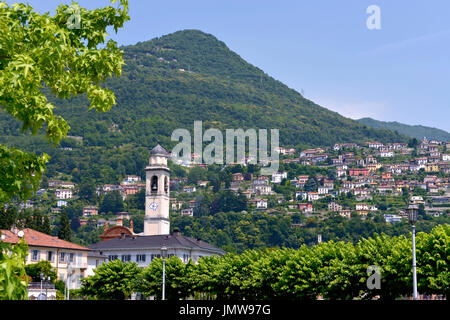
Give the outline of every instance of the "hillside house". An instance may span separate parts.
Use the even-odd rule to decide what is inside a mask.
[[[83,207],[83,211],[82,215],[85,217],[93,216],[98,215],[98,207],[94,206],[86,206],[88,207]]]
[[[194,209],[192,208],[189,208],[181,210],[181,215],[185,216],[189,216],[193,217],[194,211]]]
[[[308,192],[308,201],[311,202],[316,201],[320,199],[319,193],[317,192]]]
[[[56,199],[60,200],[68,199],[72,199],[73,197],[73,193],[72,189],[56,189],[55,192]]]
[[[328,205],[328,210],[332,212],[337,212],[342,210],[343,208],[343,206],[338,203],[334,202],[330,202]]]
[[[354,169],[349,169],[349,175],[353,177],[360,176],[368,176],[370,174],[370,170],[367,168],[352,168]]]
[[[310,203],[300,203],[298,205],[298,209],[302,212],[307,213],[311,213],[315,210],[313,210],[313,205]]]
[[[184,186],[183,188],[183,192],[187,193],[191,193],[196,192],[196,187],[194,186]]]

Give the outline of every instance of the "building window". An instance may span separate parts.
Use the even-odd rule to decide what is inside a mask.
[[[159,254],[151,254],[151,261],[152,261],[157,258],[160,258],[162,256]]]
[[[34,261],[39,261],[40,259],[40,250],[32,250],[31,260]]]
[[[122,262],[127,262],[131,260],[131,255],[122,255],[121,258]]]
[[[146,260],[146,255],[144,254],[137,254],[136,257],[136,261],[139,262],[145,262]]]
[[[72,262],[70,263],[74,262],[74,253],[69,253],[69,262]]]
[[[53,253],[55,252],[51,251],[47,251],[47,261],[53,262],[54,260],[54,255]]]
[[[118,255],[109,255],[108,258],[109,262],[110,261],[118,259]]]
[[[60,262],[64,262],[65,260],[65,253],[63,252],[60,253],[60,259],[59,257]]]

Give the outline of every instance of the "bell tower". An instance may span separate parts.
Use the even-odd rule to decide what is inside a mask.
[[[167,160],[170,155],[165,149],[158,144],[155,148],[152,149],[150,154],[149,165],[145,168],[146,172],[146,194],[145,207],[144,230],[143,235],[162,235],[170,233],[169,206],[169,188],[170,170],[167,165]]]

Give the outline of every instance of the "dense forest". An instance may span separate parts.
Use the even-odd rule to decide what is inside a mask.
[[[373,128],[382,129],[392,130],[404,135],[421,140],[425,137],[430,140],[433,139],[445,142],[450,140],[450,133],[440,129],[418,125],[409,125],[397,122],[390,122],[380,121],[370,118],[362,118],[356,121]]]

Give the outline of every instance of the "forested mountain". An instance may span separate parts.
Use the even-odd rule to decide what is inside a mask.
[[[83,170],[91,171],[102,180],[111,180],[107,177],[140,172],[147,154],[141,150],[153,147],[158,141],[169,149],[177,143],[169,140],[175,128],[185,128],[192,132],[194,120],[202,120],[204,128],[213,127],[221,129],[253,128],[280,129],[280,145],[299,147],[332,145],[337,142],[363,142],[368,140],[391,141],[405,141],[406,137],[391,131],[374,129],[319,106],[245,61],[214,36],[195,30],[185,30],[123,48],[126,65],[120,78],[110,80],[105,84],[116,94],[117,104],[109,112],[103,113],[88,110],[86,97],[79,97],[65,101],[52,100],[57,107],[55,112],[63,116],[71,126],[69,135],[83,137],[81,144],[72,140],[66,141],[62,146],[74,147],[73,151],[52,150],[42,137],[17,136],[20,132],[20,125],[4,112],[0,110],[0,143],[17,146],[37,152],[45,151],[53,157],[48,170],[55,170],[74,175],[83,175]]]
[[[450,141],[450,133],[440,129],[419,125],[409,125],[397,122],[389,122],[381,121],[370,118],[362,118],[357,121],[370,127],[380,129],[384,129],[396,131],[401,134],[421,140],[425,137],[428,139],[434,139],[440,141]]]

